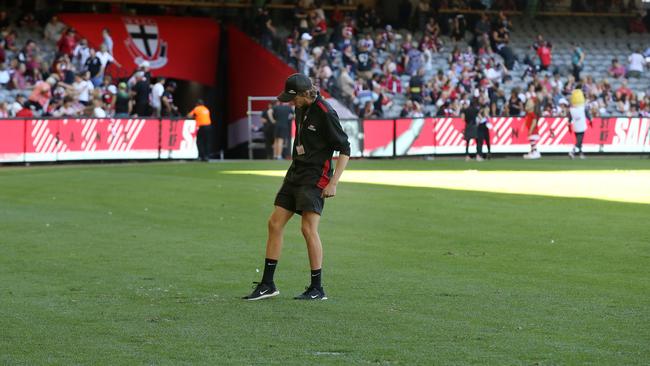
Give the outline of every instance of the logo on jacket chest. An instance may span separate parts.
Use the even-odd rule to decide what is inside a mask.
[[[313,124],[309,124],[307,127],[307,129],[311,131],[316,132],[316,126]]]

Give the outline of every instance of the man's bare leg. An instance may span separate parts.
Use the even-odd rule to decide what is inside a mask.
[[[320,219],[320,215],[314,212],[304,212],[302,216],[301,230],[306,242],[311,270],[320,270],[322,266],[322,244],[319,236],[318,229]]]
[[[284,145],[284,140],[281,138],[277,138],[275,139],[274,150],[274,158],[283,158],[282,153]]]
[[[320,220],[320,215],[314,212],[303,212],[302,216],[301,229],[306,242],[310,264],[311,272],[311,281],[310,285],[304,293],[295,297],[295,299],[302,300],[326,300],[327,298],[321,283],[321,270],[323,253],[321,241],[318,232],[318,228]]]
[[[266,259],[278,260],[281,253],[283,242],[283,234],[284,228],[293,215],[294,213],[279,206],[276,205],[268,221],[268,235],[266,251]]]
[[[277,263],[281,253],[283,241],[283,234],[284,228],[289,220],[293,216],[293,212],[287,210],[276,205],[268,221],[268,235],[263,276],[261,281],[250,295],[242,297],[247,300],[259,300],[275,296],[280,294],[274,283],[274,274]]]

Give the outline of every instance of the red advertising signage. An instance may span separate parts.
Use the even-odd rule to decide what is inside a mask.
[[[160,139],[160,159],[194,159],[198,157],[198,150],[196,144],[196,124],[195,120],[162,120],[160,126],[161,130]]]
[[[392,156],[394,151],[396,156],[434,154],[455,154],[464,153],[465,149],[464,131],[465,125],[464,120],[459,118],[418,118],[414,119],[384,120],[363,120],[363,156]],[[584,143],[584,152],[629,152],[633,153],[650,151],[650,118],[618,118],[594,118],[591,127],[585,132]],[[490,139],[493,153],[524,153],[530,150],[523,118],[507,117],[490,118]],[[538,145],[541,152],[555,153],[568,152],[575,142],[575,136],[570,132],[568,119],[561,117],[539,119],[540,139]],[[475,141],[472,139],[470,152],[474,152]]]
[[[23,162],[25,158],[25,124],[23,120],[0,120],[0,162]]]
[[[103,41],[102,30],[107,27],[113,40],[113,54],[118,63],[122,65],[123,74],[131,74],[144,60],[149,63],[152,75],[169,77],[193,81],[210,86],[215,86],[219,44],[219,24],[210,19],[204,18],[162,16],[125,16],[109,14],[61,14],[60,17],[63,22],[77,31],[80,37],[86,38],[91,46],[98,50]]]
[[[139,159],[195,159],[198,155],[195,136],[196,124],[194,120],[121,119],[89,119],[42,119],[20,120],[0,120],[0,162],[32,162],[78,160]]]

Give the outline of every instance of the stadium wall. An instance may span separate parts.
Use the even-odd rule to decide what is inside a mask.
[[[234,148],[239,145],[248,142],[247,101],[248,96],[275,96],[283,89],[286,78],[296,71],[275,55],[266,49],[246,34],[234,26],[228,26],[226,30],[227,34],[228,61],[227,65],[228,89],[227,97],[228,101],[228,148]]]
[[[196,122],[192,119],[167,119],[72,118],[68,119],[0,119],[0,163],[14,162],[40,162],[98,160],[196,159],[198,155],[196,144]]]

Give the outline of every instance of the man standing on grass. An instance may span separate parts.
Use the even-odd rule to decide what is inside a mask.
[[[274,159],[281,160],[284,158],[284,141],[290,141],[291,127],[291,121],[293,117],[292,107],[284,103],[278,103],[273,106],[272,110],[275,126],[274,155]]]
[[[210,112],[201,99],[197,100],[197,101],[194,109],[188,113],[187,117],[195,118],[197,124],[196,128],[197,128],[196,132],[197,136],[196,142],[199,156],[199,160],[207,162],[209,159],[209,135],[211,124]]]
[[[479,112],[478,103],[477,98],[472,98],[468,107],[461,111],[461,117],[465,122],[465,128],[464,132],[466,161],[470,161],[471,157],[469,153],[469,146],[472,139],[476,140],[477,136],[477,119]],[[477,153],[476,157],[479,161],[484,159]]]
[[[295,106],[296,122],[296,134],[292,154],[293,161],[285,177],[284,182],[275,198],[275,207],[268,222],[268,236],[263,277],[250,295],[243,297],[247,300],[258,300],[275,296],[279,294],[273,278],[282,248],[284,228],[295,212],[302,216],[301,230],[306,242],[311,270],[311,282],[304,293],[294,298],[301,300],[323,300],[327,299],[321,283],[322,247],[318,231],[320,218],[324,205],[324,198],[335,197],[337,184],[349,160],[350,150],[348,139],[340,124],[338,116],[329,104],[323,100],[309,78],[301,74],[293,74],[286,81],[284,91],[276,98],[281,102],[289,102]],[[341,152],[333,174],[331,162],[334,151]]]

